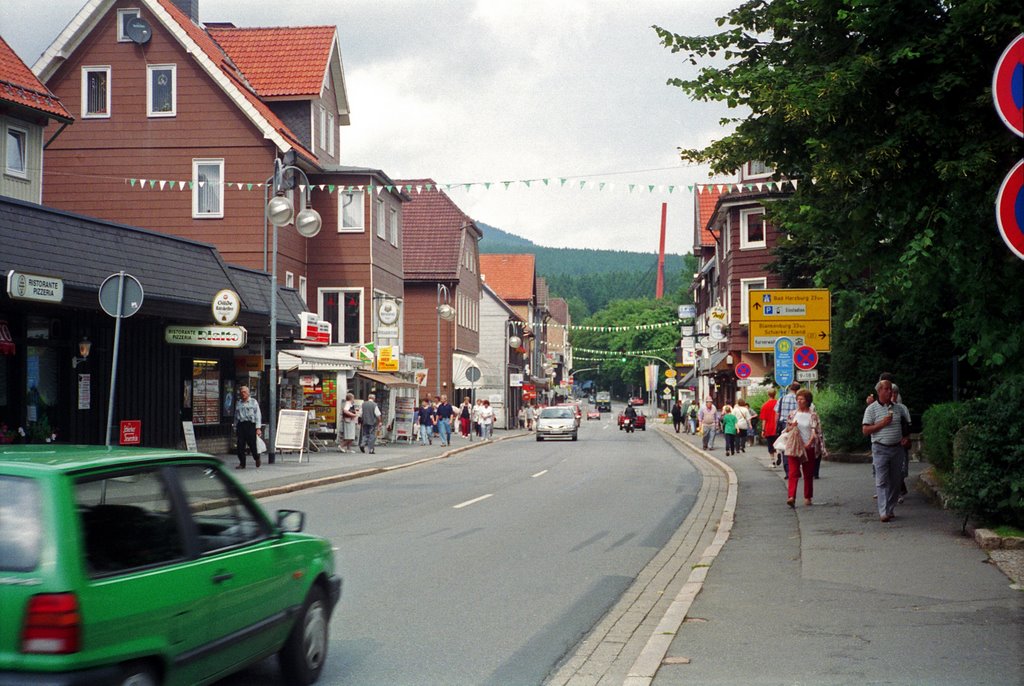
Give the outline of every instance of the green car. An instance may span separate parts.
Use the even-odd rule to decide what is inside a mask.
[[[0,685],[14,684],[147,686],[153,684],[207,684],[276,653],[287,683],[312,684],[318,679],[326,657],[329,619],[342,591],[329,541],[301,532],[305,516],[299,511],[280,510],[275,523],[213,457],[180,451],[59,445],[6,446],[0,452]]]

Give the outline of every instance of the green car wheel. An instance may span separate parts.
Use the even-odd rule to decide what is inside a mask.
[[[302,612],[298,618],[287,641],[279,653],[279,660],[286,683],[297,686],[307,686],[317,681],[326,659],[328,640],[329,611],[324,592],[318,585],[314,585],[310,590]]]

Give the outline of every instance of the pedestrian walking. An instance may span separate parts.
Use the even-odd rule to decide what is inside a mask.
[[[371,393],[361,405],[359,418],[361,426],[361,430],[359,446],[361,452],[367,452],[371,454],[375,453],[376,432],[381,416],[381,412],[375,401],[375,394]]]
[[[683,414],[684,412],[680,401],[677,398],[671,409],[671,412],[674,429],[676,433],[680,433],[681,427],[683,423]]]
[[[733,411],[736,416],[736,425],[737,433],[736,444],[740,452],[745,452],[748,436],[751,430],[752,413],[744,398],[737,399],[737,404]]]
[[[517,416],[517,424],[519,429],[524,429],[526,425],[526,408],[521,406],[518,411]]]
[[[700,407],[695,398],[692,398],[687,410],[688,428],[690,434],[697,435],[698,415]]]
[[[489,400],[484,399],[479,412],[479,420],[481,431],[481,438],[484,440],[490,440],[494,419],[494,412],[490,405]]]
[[[776,406],[777,402],[776,397],[776,390],[774,388],[768,390],[768,399],[762,406],[759,414],[759,418],[761,422],[761,436],[767,442],[769,455],[772,466],[777,466],[781,464],[782,458],[781,452],[777,452],[774,446],[774,442],[778,437]]]
[[[789,463],[787,485],[787,505],[794,507],[798,482],[802,473],[804,481],[803,492],[806,506],[813,505],[814,467],[815,460],[823,457],[825,453],[824,440],[819,417],[812,408],[813,394],[808,389],[801,389],[796,393],[797,407],[787,418],[787,431],[791,433],[787,444],[786,457]]]
[[[536,409],[534,403],[528,403],[526,407],[526,429],[529,431],[533,431],[534,429],[536,414]]]
[[[788,387],[788,392],[778,402],[775,407],[776,423],[777,428],[780,434],[784,431],[787,425],[787,419],[797,408],[797,399],[796,394],[801,388],[799,383],[795,382]],[[784,472],[788,479],[789,473],[789,461],[783,457],[782,462]]]
[[[454,409],[448,401],[447,395],[442,394],[435,409],[437,430],[442,446],[449,446],[452,431],[451,426],[451,421],[454,414]]]
[[[261,460],[256,438],[261,435],[262,416],[258,402],[250,396],[250,387],[242,385],[239,389],[240,398],[235,405],[234,426],[236,431],[237,457],[239,463],[235,469],[246,469],[246,446],[251,450],[256,468],[261,468]]]
[[[339,442],[339,446],[340,452],[345,453],[351,452],[351,447],[356,438],[356,433],[358,416],[354,401],[354,395],[347,392],[342,408],[341,435]]]
[[[419,429],[419,440],[421,445],[432,445],[433,429],[436,415],[428,399],[424,398],[421,402],[421,407],[417,410],[416,419]]]
[[[480,437],[482,437],[481,424],[480,426],[481,416],[481,412],[483,405],[483,400],[479,398],[473,406],[471,412],[471,418],[474,432]]]
[[[732,407],[728,404],[723,407],[721,418],[721,425],[725,438],[726,456],[734,455],[738,450],[738,440],[739,436],[737,427],[738,419],[737,415],[733,413]]]
[[[465,397],[459,411],[460,425],[460,432],[463,438],[469,438],[471,429],[472,407],[471,401],[469,397]]]
[[[708,397],[705,402],[705,405],[698,411],[698,420],[702,435],[702,447],[706,450],[714,450],[714,443],[715,435],[720,423],[720,416],[713,402],[712,398]]]
[[[862,422],[862,433],[871,437],[872,463],[874,472],[877,503],[880,521],[889,522],[894,518],[894,509],[900,496],[900,485],[903,473],[904,448],[909,447],[909,438],[903,435],[902,423],[904,420],[909,428],[910,418],[907,408],[893,399],[893,383],[889,380],[880,380],[876,385],[876,400],[866,408]]]

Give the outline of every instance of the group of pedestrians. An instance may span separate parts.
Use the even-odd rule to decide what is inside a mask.
[[[450,446],[452,437],[456,434],[454,422],[458,421],[457,434],[468,439],[472,430],[481,438],[487,440],[491,438],[495,415],[488,399],[480,399],[474,405],[468,396],[458,408],[454,408],[448,401],[447,396],[443,394],[432,399],[422,398],[421,405],[414,415],[414,433],[419,436],[420,445],[431,445],[436,436],[442,446]]]
[[[517,414],[517,419],[519,428],[531,431],[535,430],[536,421],[539,411],[538,405],[531,403],[525,403],[519,410]]]
[[[812,391],[793,382],[781,399],[776,399],[776,391],[771,389],[757,416],[760,423],[760,435],[766,441],[771,465],[783,467],[787,490],[786,505],[795,507],[799,483],[802,476],[804,505],[813,506],[814,481],[820,477],[821,462],[828,454],[820,418],[814,408]],[[894,517],[895,506],[902,502],[907,491],[905,481],[908,474],[911,418],[908,410],[902,402],[891,374],[883,373],[875,387],[875,393],[868,396],[862,423],[862,434],[870,437],[875,493],[880,522],[890,522]],[[714,450],[715,436],[720,432],[725,435],[727,456],[745,451],[746,436],[751,433],[753,413],[741,398],[735,408],[725,405],[720,413],[710,396],[696,413],[704,450]],[[678,401],[672,411],[674,429],[679,433],[685,412]]]

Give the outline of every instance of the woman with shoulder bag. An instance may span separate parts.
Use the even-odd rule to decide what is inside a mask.
[[[734,445],[741,451],[745,453],[745,449],[750,428],[751,412],[744,399],[741,398],[737,400],[737,406],[732,410],[737,418],[736,426],[738,435]]]
[[[797,394],[797,409],[787,418],[787,428],[785,434],[785,453],[789,468],[787,505],[794,508],[797,486],[802,471],[804,481],[805,506],[812,506],[814,479],[814,469],[816,461],[825,455],[824,441],[819,417],[811,408],[813,396],[809,390],[801,389]]]

